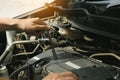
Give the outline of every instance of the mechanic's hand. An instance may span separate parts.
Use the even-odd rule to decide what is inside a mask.
[[[49,76],[47,76],[42,80],[78,80],[77,76],[71,72],[63,72],[61,73],[51,73],[47,75]]]
[[[42,21],[38,18],[31,18],[29,19],[19,19],[17,20],[17,24],[16,24],[19,32],[20,32],[24,31],[28,33],[35,32],[41,32],[39,33],[46,31],[44,30],[48,30],[51,28],[48,26]]]
[[[0,80],[8,80],[10,79],[6,78],[0,77]]]

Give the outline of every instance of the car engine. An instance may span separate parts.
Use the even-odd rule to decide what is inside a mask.
[[[70,71],[77,75],[77,77],[81,80],[120,80],[120,53],[119,55],[120,49],[120,36],[119,38],[120,32],[120,27],[119,29],[120,23],[120,19],[118,14],[120,13],[120,5],[119,7],[120,1],[118,0],[64,0],[55,0],[55,1],[49,4],[46,3],[43,7],[18,16],[14,18],[29,18],[38,17],[42,19],[47,25],[51,26],[51,30],[47,31],[46,31],[42,34],[38,34],[39,31],[33,32],[34,35],[31,35],[24,32],[20,33],[16,33],[15,31],[11,31],[1,32],[0,35],[2,38],[0,42],[1,55],[0,60],[0,77],[8,77],[13,80],[41,80],[47,75],[51,72],[61,72]]]

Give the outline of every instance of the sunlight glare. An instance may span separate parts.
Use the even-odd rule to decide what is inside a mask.
[[[44,6],[45,3],[50,3],[54,1],[55,0],[0,0],[0,8],[1,12],[0,13],[0,17],[12,18],[13,17],[17,16],[30,11],[41,7]]]

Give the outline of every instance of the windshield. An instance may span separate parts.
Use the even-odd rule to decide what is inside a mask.
[[[12,18],[16,16],[20,15],[27,12],[38,8],[41,7],[46,3],[50,3],[54,1],[55,0],[0,0],[0,17],[8,18]]]

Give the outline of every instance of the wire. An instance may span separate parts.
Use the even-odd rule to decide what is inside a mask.
[[[13,72],[14,73],[10,74],[10,78],[14,77],[13,76],[18,74],[19,72],[24,70],[31,66],[32,66],[39,63],[43,61],[48,62],[49,62],[49,59],[48,58],[44,58],[40,59],[39,57],[39,59],[35,59],[36,55],[35,57],[31,58],[27,63],[18,69]],[[37,58],[38,58],[38,57],[37,56]]]
[[[51,45],[53,57],[55,61],[57,59],[57,55],[55,50],[54,47],[55,47],[52,41],[52,39],[50,35],[50,32],[48,30],[48,37]]]

